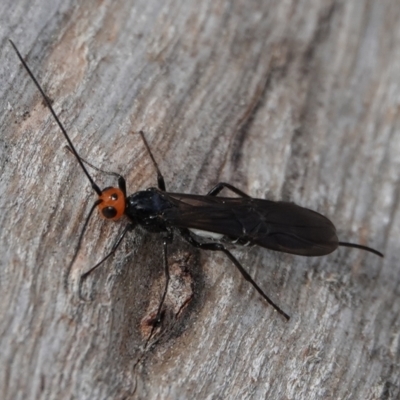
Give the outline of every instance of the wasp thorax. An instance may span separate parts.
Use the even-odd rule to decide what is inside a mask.
[[[125,211],[125,197],[123,192],[118,188],[111,187],[103,190],[99,198],[101,202],[98,206],[101,213],[104,218],[117,220],[117,219],[121,218]]]

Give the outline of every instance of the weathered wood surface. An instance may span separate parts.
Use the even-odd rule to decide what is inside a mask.
[[[0,398],[5,399],[192,399],[396,399],[400,389],[399,210],[400,132],[400,4],[398,0],[368,1],[271,1],[245,0],[84,2],[44,0],[29,1],[5,0],[0,3],[1,62],[0,67],[2,110],[0,117],[1,209]],[[386,253],[385,260],[357,250],[341,249],[324,258],[303,258],[256,249],[237,249],[235,253],[261,286],[292,318],[288,323],[266,305],[224,256],[195,251],[177,238],[170,251],[174,291],[168,297],[163,329],[147,350],[142,350],[163,285],[161,238],[138,230],[131,234],[114,258],[92,276],[83,289],[94,297],[92,301],[80,302],[76,292],[77,277],[107,253],[121,225],[93,218],[77,261],[68,269],[84,219],[95,197],[73,157],[64,149],[65,141],[6,39],[12,37],[40,79],[80,153],[102,168],[119,171],[127,178],[130,193],[156,184],[155,174],[136,131],[143,129],[165,176],[169,191],[204,193],[218,181],[229,181],[256,197],[294,201],[325,214],[335,222],[341,239],[370,245]],[[105,186],[115,182],[108,177],[94,172],[95,180]]]

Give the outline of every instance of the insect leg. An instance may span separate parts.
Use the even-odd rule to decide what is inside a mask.
[[[181,229],[180,232],[183,238],[195,247],[205,250],[216,251],[220,251],[224,253],[232,262],[238,269],[244,278],[246,280],[252,284],[252,285],[263,298],[279,313],[288,320],[290,319],[289,315],[285,313],[282,309],[269,298],[257,284],[239,262],[224,246],[223,244],[214,242],[208,243],[201,243],[199,242],[191,236],[190,232],[185,229]]]
[[[145,138],[143,131],[139,131],[139,135],[140,134],[146,148],[152,161],[157,173],[157,177],[158,187],[161,191],[166,191],[165,181],[163,176],[160,171],[160,170],[156,161]]]
[[[87,277],[89,275],[96,269],[100,266],[112,255],[113,255],[118,248],[125,236],[128,232],[133,230],[135,226],[134,224],[128,224],[124,229],[119,235],[113,245],[109,253],[99,262],[88,271],[81,275],[79,283],[79,295],[82,299],[81,293],[81,289],[82,283]]]
[[[104,174],[110,175],[116,177],[118,180],[118,185],[119,187],[122,191],[125,197],[126,197],[126,183],[124,178],[118,173],[110,171],[106,171],[96,166],[84,159],[79,155],[77,153],[77,155],[82,162],[90,167],[95,170]],[[68,151],[75,155],[72,150],[69,146],[65,146]]]
[[[216,196],[225,188],[230,190],[241,197],[248,198],[252,197],[248,195],[244,193],[244,192],[230,184],[224,182],[220,182],[211,189],[207,194],[209,196]]]
[[[88,215],[86,218],[85,222],[80,234],[75,250],[74,254],[69,264],[68,271],[68,272],[65,276],[64,287],[67,288],[68,284],[68,277],[71,269],[76,259],[80,249],[84,235],[88,225],[90,219],[94,211],[100,203],[100,200],[97,200],[92,206]]]
[[[156,316],[154,320],[150,334],[146,342],[145,347],[146,348],[154,333],[155,328],[159,325],[161,321],[161,317],[162,309],[168,291],[168,287],[170,279],[170,275],[169,268],[167,253],[168,245],[172,243],[173,237],[173,231],[169,229],[167,236],[164,237],[163,246],[163,260],[165,276],[165,285],[164,290],[157,312]]]

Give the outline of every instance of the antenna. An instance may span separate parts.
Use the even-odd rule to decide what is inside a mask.
[[[101,196],[102,192],[98,185],[94,181],[88,172],[86,168],[80,158],[66,131],[55,112],[48,97],[40,85],[21,55],[16,46],[10,38],[9,41],[14,49],[16,53],[22,64],[37,87],[50,111],[61,130],[71,149],[82,169],[88,178],[93,189],[97,194],[99,196]]]

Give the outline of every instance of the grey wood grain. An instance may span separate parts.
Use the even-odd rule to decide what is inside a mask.
[[[397,399],[400,393],[399,206],[400,135],[400,5],[397,0],[369,1],[222,1],[105,1],[4,0],[0,5],[0,86],[2,105],[0,116],[1,214],[0,301],[0,391],[2,399],[190,399]],[[161,238],[138,229],[129,236],[115,256],[85,282],[84,294],[92,299],[82,302],[76,291],[78,277],[106,254],[123,225],[92,218],[76,263],[68,270],[85,217],[95,197],[74,158],[65,149],[65,141],[8,42],[12,38],[45,88],[80,154],[104,169],[117,171],[126,177],[130,193],[156,184],[155,172],[136,131],[143,129],[167,182],[167,190],[203,194],[219,181],[228,181],[255,197],[292,201],[325,214],[336,224],[340,239],[372,246],[386,253],[384,259],[353,249],[341,249],[323,258],[304,258],[253,248],[233,251],[261,287],[292,317],[287,323],[271,309],[222,255],[196,251],[176,237],[169,252],[172,280],[163,323],[148,347],[144,347],[164,283]],[[94,178],[102,187],[116,183],[110,177],[94,172]]]

